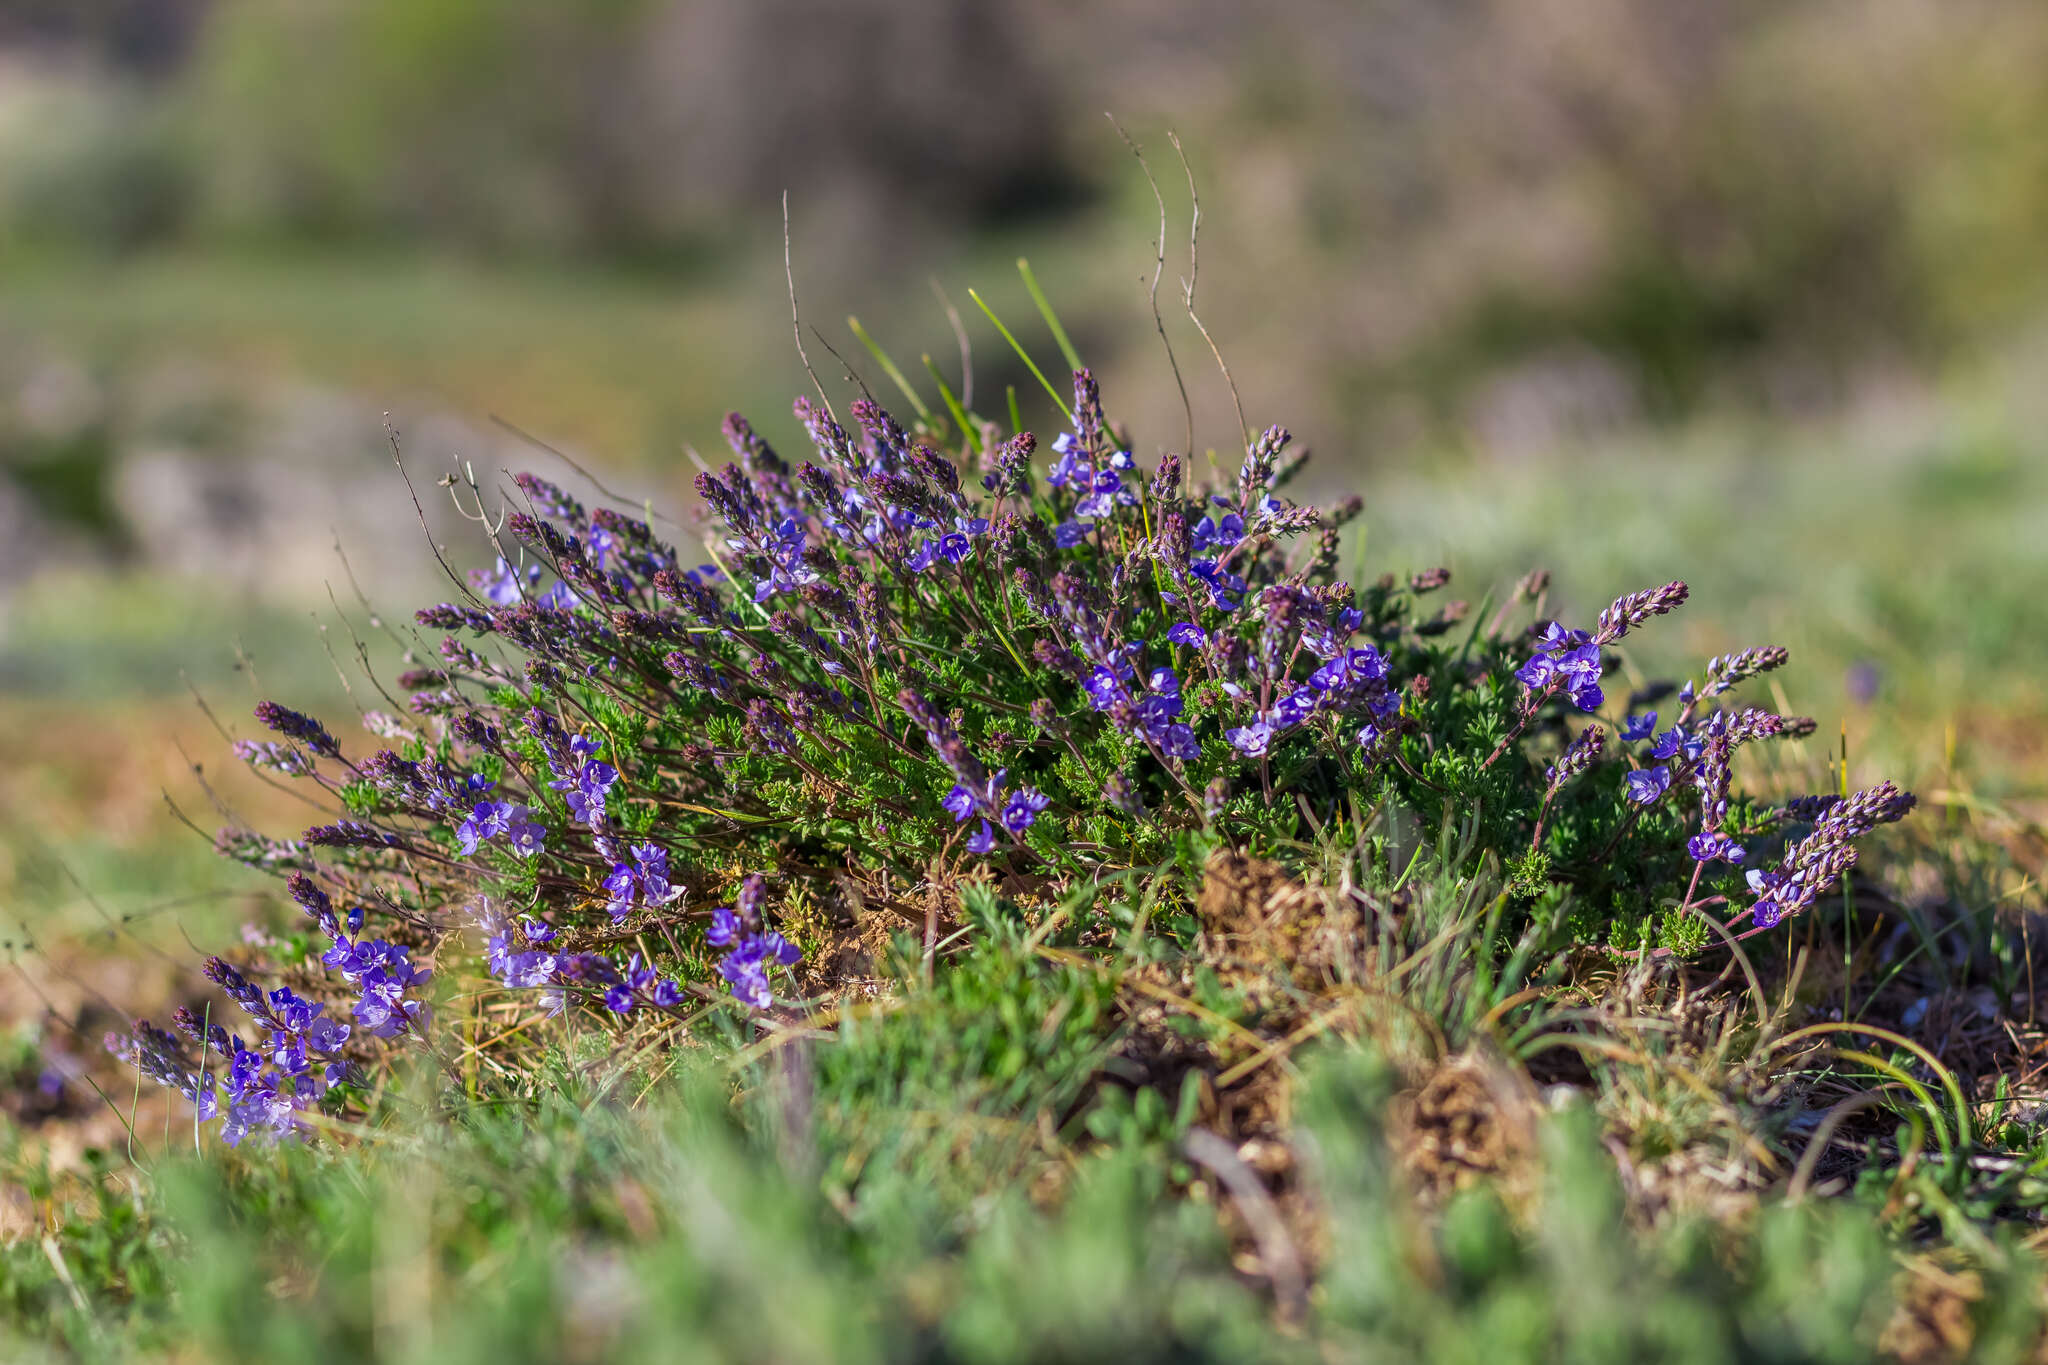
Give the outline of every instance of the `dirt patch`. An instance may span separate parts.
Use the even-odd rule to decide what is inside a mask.
[[[1522,1203],[1533,1193],[1540,1100],[1523,1072],[1483,1053],[1470,1050],[1443,1063],[1417,1087],[1396,1099],[1389,1132],[1397,1157],[1414,1190],[1427,1206],[1441,1203],[1455,1193],[1490,1179],[1512,1203]]]
[[[1975,1337],[1973,1311],[1984,1292],[1980,1277],[1972,1271],[1949,1272],[1926,1262],[1917,1262],[1898,1277],[1898,1300],[1879,1338],[1878,1347],[1885,1357],[1909,1365],[1948,1365],[1966,1358]]]
[[[1360,916],[1344,902],[1291,878],[1279,864],[1225,851],[1210,858],[1195,911],[1203,930],[1197,944],[1199,956],[1222,969],[1282,970],[1297,986],[1333,982],[1358,965]]]

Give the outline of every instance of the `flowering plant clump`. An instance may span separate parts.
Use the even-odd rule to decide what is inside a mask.
[[[1127,869],[1199,864],[1200,851],[1225,845],[1274,856],[1381,808],[1471,820],[1516,868],[1516,905],[1567,907],[1575,933],[1629,951],[1699,947],[1708,914],[1754,933],[1808,908],[1855,860],[1853,840],[1912,804],[1889,784],[1836,802],[1766,806],[1735,790],[1732,759],[1744,745],[1812,731],[1812,723],[1717,700],[1785,655],[1765,648],[1713,660],[1700,683],[1610,696],[1613,645],[1686,601],[1683,582],[1622,596],[1584,630],[1543,616],[1548,579],[1532,574],[1496,612],[1431,601],[1447,571],[1350,581],[1339,535],[1363,501],[1306,507],[1285,494],[1306,458],[1278,426],[1251,439],[1235,475],[1200,483],[1177,452],[1142,468],[1084,370],[1075,372],[1071,420],[1040,461],[1035,436],[970,420],[946,442],[936,421],[908,430],[874,401],[795,403],[813,453],[793,464],[737,414],[725,423],[734,462],[700,475],[703,555],[685,555],[650,524],[526,474],[490,541],[495,563],[416,616],[425,631],[390,710],[364,716],[370,740],[346,747],[316,719],[268,702],[256,714],[274,737],[238,747],[252,766],[321,789],[334,815],[292,842],[225,830],[222,850],[284,878],[307,926],[292,953],[209,970],[265,1036],[259,1046],[186,1018],[175,1035],[143,1024],[113,1046],[241,1134],[297,1132],[311,1109],[357,1103],[363,1071],[400,1046],[444,1056],[426,986],[444,975],[613,1027],[722,1010],[795,1012],[840,988],[822,953],[849,898],[921,923],[963,878],[991,878],[1022,903]],[[1762,844],[1812,824],[1768,872]],[[1650,705],[1677,693],[1669,725]]]

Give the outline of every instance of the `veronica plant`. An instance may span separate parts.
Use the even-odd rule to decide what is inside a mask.
[[[1822,811],[1761,807],[1732,790],[1735,751],[1813,726],[1718,699],[1785,653],[1763,648],[1714,660],[1663,729],[1645,697],[1610,698],[1611,646],[1686,601],[1683,582],[1622,596],[1584,630],[1541,616],[1545,580],[1532,575],[1498,613],[1432,603],[1446,570],[1356,584],[1343,574],[1340,535],[1362,500],[1307,507],[1285,492],[1306,457],[1277,426],[1250,440],[1236,473],[1200,483],[1175,452],[1145,468],[1107,420],[1092,376],[1074,374],[1071,421],[1040,460],[1035,436],[974,421],[942,451],[936,426],[907,429],[874,401],[794,404],[811,451],[792,463],[737,414],[724,427],[733,462],[698,476],[702,554],[685,556],[649,523],[522,474],[481,569],[416,619],[425,631],[389,711],[367,713],[368,743],[345,747],[318,720],[269,702],[256,712],[274,738],[239,746],[246,762],[320,790],[335,816],[288,843],[229,829],[221,848],[286,880],[310,941],[296,961],[215,962],[213,977],[265,1035],[252,1047],[217,1026],[170,1034],[142,1024],[115,1048],[241,1132],[295,1132],[311,1107],[350,1104],[349,1077],[394,1047],[438,1048],[421,962],[613,1027],[719,1009],[796,1011],[840,984],[816,960],[830,908],[851,884],[869,905],[901,909],[983,874],[1028,898],[1126,869],[1157,867],[1222,844],[1282,855],[1316,829],[1385,807],[1478,814],[1498,850],[1542,869],[1521,894],[1573,897],[1583,935],[1687,943],[1685,923],[1712,912],[1766,926],[1808,908],[1854,859],[1852,840],[1911,804],[1887,786]],[[1749,846],[1804,817],[1819,823],[1757,882],[1751,908],[1729,915]],[[289,975],[336,1014],[250,983]],[[229,1077],[222,1105],[208,1063]]]

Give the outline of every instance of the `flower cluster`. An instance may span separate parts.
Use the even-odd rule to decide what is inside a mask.
[[[609,1028],[679,1026],[685,999],[747,1011],[798,1007],[841,986],[817,960],[837,905],[925,896],[983,874],[1048,892],[1123,869],[1156,868],[1203,840],[1298,848],[1347,811],[1467,809],[1529,841],[1553,881],[1598,891],[1606,903],[1654,906],[1673,867],[1741,862],[1744,804],[1731,779],[1733,751],[1804,724],[1718,699],[1784,655],[1755,649],[1712,661],[1706,681],[1609,706],[1604,648],[1685,602],[1682,582],[1623,595],[1586,631],[1537,620],[1548,579],[1532,574],[1490,623],[1435,598],[1447,569],[1346,580],[1340,534],[1363,504],[1299,505],[1285,491],[1307,458],[1281,426],[1251,436],[1236,470],[1204,485],[1175,451],[1147,463],[1105,417],[1093,376],[1075,372],[1070,421],[1036,468],[1037,437],[977,419],[906,427],[871,399],[793,405],[808,451],[792,460],[737,414],[724,424],[732,461],[698,476],[700,552],[684,556],[650,520],[582,502],[539,475],[520,474],[484,526],[483,571],[451,579],[452,600],[423,608],[392,710],[366,713],[360,751],[308,715],[265,701],[256,717],[275,737],[237,745],[250,765],[304,784],[327,811],[298,841],[224,831],[221,850],[278,878],[318,933],[261,937],[211,978],[265,1030],[262,1047],[138,1028],[119,1046],[146,1073],[247,1131],[293,1132],[354,1068],[434,1043],[430,992],[441,979]],[[1771,905],[1800,906],[1868,824],[1852,801],[1830,809],[1766,887]],[[1675,690],[1679,709],[1666,729],[1646,704]],[[218,1097],[207,1056],[227,1069]]]
[[[427,984],[433,974],[411,964],[408,948],[384,940],[352,938],[364,923],[364,910],[357,906],[343,919],[336,915],[331,897],[302,872],[289,877],[286,889],[330,943],[320,962],[359,991],[352,1010],[357,1024],[370,1036],[387,1039],[409,1029],[419,1030],[424,1003],[413,992]]]
[[[1834,802],[1819,818],[1810,834],[1788,850],[1776,868],[1750,871],[1748,884],[1756,898],[1747,912],[1756,928],[1767,929],[1809,908],[1819,896],[1837,884],[1858,859],[1854,841],[1880,825],[1901,819],[1917,804],[1914,797],[1887,781]]]
[[[1789,651],[1781,646],[1756,647],[1717,657],[1709,661],[1704,670],[1706,681],[1701,696],[1712,697],[1727,691],[1745,680],[1784,665],[1789,657]]]
[[[744,879],[736,907],[722,905],[714,909],[706,940],[713,946],[728,949],[717,967],[736,998],[755,1009],[767,1008],[773,1001],[768,972],[777,965],[790,966],[801,960],[801,952],[777,931],[763,929],[761,909],[765,893],[765,882],[757,873]]]
[[[1687,854],[1695,861],[1701,863],[1722,861],[1738,865],[1746,859],[1746,850],[1729,835],[1716,831],[1704,831],[1691,837],[1687,843]]]
[[[666,905],[685,894],[685,888],[670,882],[667,851],[651,841],[634,845],[631,851],[631,861],[618,861],[600,884],[609,897],[607,907],[614,921],[622,921],[632,912],[636,902],[651,910]]]
[[[1554,621],[1547,623],[1537,637],[1535,650],[1515,675],[1531,693],[1531,703],[1560,690],[1582,711],[1597,711],[1606,701],[1600,682],[1604,669],[1602,647],[1616,641],[1654,616],[1666,614],[1683,604],[1689,595],[1686,583],[1675,582],[1620,597],[1601,613],[1593,632],[1568,629]]]
[[[1604,667],[1600,645],[1588,631],[1566,629],[1553,620],[1544,628],[1534,652],[1514,676],[1530,691],[1532,704],[1539,697],[1561,689],[1576,707],[1585,712],[1597,711],[1606,700],[1600,682]]]
[[[507,987],[532,989],[549,987],[557,978],[559,959],[549,946],[557,936],[554,927],[535,917],[521,918],[516,924],[499,911],[489,897],[482,897],[476,908],[474,920],[484,937],[485,960],[491,975]],[[549,1000],[551,1008],[560,1006],[559,992]]]
[[[475,905],[471,920],[484,936],[484,960],[492,977],[508,988],[539,990],[541,1003],[549,1015],[561,1014],[573,995],[593,999],[614,1015],[627,1015],[642,1007],[674,1012],[685,996],[681,985],[635,953],[623,963],[605,954],[557,950],[558,929],[544,920],[530,915],[513,919],[487,896]]]
[[[219,1024],[206,1024],[188,1008],[180,1008],[172,1019],[183,1038],[139,1020],[129,1034],[110,1034],[107,1049],[194,1103],[200,1121],[222,1118],[222,1141],[233,1147],[253,1132],[273,1139],[299,1135],[307,1128],[303,1115],[349,1077],[350,1066],[342,1054],[352,1029],[326,1016],[324,1004],[305,1000],[283,985],[265,993],[225,959],[208,958],[204,973],[262,1029],[251,1045]],[[224,1073],[218,1083],[211,1067],[216,1058]]]
[[[1605,731],[1599,725],[1590,725],[1563,750],[1556,762],[1546,768],[1545,781],[1547,789],[1553,792],[1591,767],[1605,747]]]
[[[506,801],[483,800],[477,803],[456,830],[460,853],[466,857],[476,854],[480,845],[502,836],[511,850],[522,857],[532,857],[540,851],[545,839],[546,828],[530,818],[529,806]]]

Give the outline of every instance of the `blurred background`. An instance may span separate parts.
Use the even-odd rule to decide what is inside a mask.
[[[1053,410],[965,294],[974,287],[1050,368],[1058,357],[1014,270],[1026,255],[1145,457],[1186,441],[1180,401],[1146,301],[1159,237],[1153,190],[1105,110],[1144,148],[1168,209],[1161,308],[1191,392],[1197,450],[1233,446],[1229,394],[1180,305],[1191,219],[1188,180],[1165,135],[1177,130],[1202,198],[1199,304],[1256,425],[1282,421],[1318,453],[1308,492],[1364,491],[1370,572],[1448,564],[1471,601],[1535,564],[1555,570],[1559,606],[1586,613],[1623,590],[1685,576],[1695,603],[1629,664],[1645,673],[1755,642],[1794,646],[1780,705],[1821,718],[1813,761],[1845,735],[1853,772],[1978,793],[2017,820],[2042,816],[2048,579],[2048,6],[2025,0],[1359,0],[730,0],[0,0],[0,919],[80,930],[246,913],[245,888],[165,802],[211,829],[210,792],[290,826],[234,768],[195,693],[238,732],[258,690],[345,719],[350,703],[328,662],[366,618],[350,583],[394,613],[436,591],[431,560],[385,442],[388,421],[459,564],[479,553],[433,480],[457,464],[567,472],[492,421],[511,421],[676,513],[728,407],[796,446],[787,399],[805,386],[790,337],[780,201],[787,190],[804,319],[882,389],[844,320],[850,312],[921,381],[923,354],[989,413],[1014,384],[1029,424],[1051,431]]]

